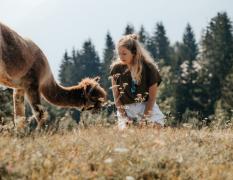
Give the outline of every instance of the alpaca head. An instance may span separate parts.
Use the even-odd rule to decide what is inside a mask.
[[[97,77],[93,79],[89,78],[87,78],[83,79],[80,83],[81,84],[84,86],[84,92],[85,102],[83,106],[83,110],[97,110],[101,108],[102,106],[106,101],[106,96],[107,98],[106,92],[100,85],[99,83],[98,83],[100,79],[101,78]]]

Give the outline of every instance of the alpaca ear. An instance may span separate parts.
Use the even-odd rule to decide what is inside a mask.
[[[100,77],[98,76],[97,76],[93,79],[97,82],[101,81],[100,80]]]

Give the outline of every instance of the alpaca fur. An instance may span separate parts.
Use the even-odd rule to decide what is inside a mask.
[[[49,102],[55,105],[63,107],[71,107],[87,109],[92,108],[99,108],[106,99],[106,92],[98,83],[98,78],[91,79],[87,78],[81,81],[78,85],[70,87],[63,87],[56,82],[53,76],[46,57],[37,45],[30,40],[23,38],[4,24],[0,23],[0,84],[8,87],[14,89],[13,95],[14,109],[14,120],[18,126],[23,126],[25,119],[24,97],[26,96],[30,104],[39,127],[45,124],[46,116],[46,111],[41,104],[41,95]]]

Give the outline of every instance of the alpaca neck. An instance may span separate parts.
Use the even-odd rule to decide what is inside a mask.
[[[51,81],[45,85],[42,86],[41,90],[43,95],[46,100],[55,105],[65,107],[82,107],[85,103],[85,99],[83,95],[83,88],[76,88],[75,90],[69,87],[63,87],[56,83],[55,80],[53,80]]]

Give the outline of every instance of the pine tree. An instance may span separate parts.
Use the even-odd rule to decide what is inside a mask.
[[[88,40],[84,42],[82,49],[79,56],[80,60],[80,62],[82,65],[82,78],[87,77],[91,77],[100,76],[101,74],[101,70],[100,59],[91,40]],[[78,68],[79,67],[76,67],[76,71]]]
[[[155,40],[153,36],[148,36],[146,43],[145,41],[145,46],[146,48],[150,53],[154,59],[157,57],[157,52]]]
[[[194,34],[191,26],[189,25],[191,24],[187,24],[184,35],[183,36],[183,46],[184,44],[183,50],[184,58],[190,61],[191,62],[196,59],[198,53],[198,49]]]
[[[142,25],[140,28],[139,32],[138,33],[139,37],[139,41],[144,45],[145,45],[148,37],[148,34],[145,30],[144,26]]]
[[[91,41],[92,40],[88,40],[83,43],[82,49],[80,51],[76,51],[73,47],[71,58],[68,54],[67,51],[65,52],[59,72],[59,78],[62,84],[65,85],[71,85],[76,84],[86,77],[93,77],[98,75],[100,76],[101,75],[100,70],[101,70],[100,59],[96,51],[94,46]]]
[[[108,100],[109,99],[113,100],[112,92],[110,88],[111,86],[111,82],[109,78],[108,78],[110,75],[110,66],[113,59],[115,55],[114,49],[115,51],[115,46],[111,36],[109,31],[106,36],[105,47],[103,56],[102,73],[102,79],[103,85],[107,91],[108,96]]]
[[[72,74],[70,73],[73,66],[72,60],[71,57],[68,56],[68,52],[66,51],[65,51],[62,61],[61,66],[60,64],[59,75],[59,80],[61,83],[62,84],[66,86],[69,86],[73,83],[70,81],[71,79]]]
[[[150,52],[151,54],[158,63],[161,70],[160,72],[162,79],[163,80],[159,89],[160,89],[157,100],[159,103],[162,109],[168,113],[172,112],[172,107],[171,105],[174,100],[174,82],[173,84],[174,76],[172,70],[170,64],[171,66],[170,58],[171,48],[169,45],[169,41],[166,35],[166,32],[164,27],[162,23],[157,23],[154,31],[150,37],[148,39],[146,43],[146,47]]]
[[[84,76],[85,72],[86,66],[84,65],[82,61],[83,61],[81,55],[81,51],[77,50],[76,49],[75,53],[71,53],[76,55],[71,56],[73,57],[72,59],[72,63],[73,65],[70,72],[72,74],[72,78],[69,80],[74,84],[76,84],[82,80],[80,79],[83,79],[85,75]]]
[[[124,31],[123,35],[126,35],[131,34],[135,32],[134,27],[133,25],[129,24],[128,23]]]
[[[233,42],[232,27],[232,23],[225,12],[223,13],[218,13],[216,17],[212,18],[207,28],[202,40],[202,57],[206,64],[205,68],[209,69],[207,75],[206,73],[206,78],[208,78],[210,83],[208,88],[209,100],[209,104],[206,108],[209,115],[214,113],[215,103],[223,96],[222,91],[224,81],[226,77],[231,71],[233,64]]]
[[[159,59],[163,59],[164,63],[164,65],[171,65],[170,54],[170,45],[168,38],[167,38],[165,29],[162,23],[157,23],[156,26],[156,32],[155,32],[153,37],[152,37],[154,41],[156,48],[156,58]]]
[[[175,112],[180,115],[181,115],[187,110],[196,111],[200,110],[200,108],[193,98],[195,95],[195,90],[198,86],[197,81],[197,72],[199,71],[200,67],[200,66],[196,60],[198,52],[197,47],[197,45],[194,34],[190,25],[188,24],[186,27],[183,37],[183,41],[182,44],[177,44],[177,58],[175,71],[175,79],[177,79],[175,91]]]
[[[224,122],[229,121],[233,122],[233,66],[232,69],[230,73],[228,74],[223,82],[222,88],[221,91],[221,96],[220,100],[218,100],[217,106],[215,110],[215,116],[218,118],[216,119],[223,118],[223,119]],[[219,108],[222,112],[222,115],[219,114]]]

